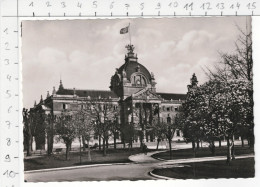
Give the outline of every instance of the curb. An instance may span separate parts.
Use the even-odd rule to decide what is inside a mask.
[[[153,158],[155,160],[157,160],[164,161],[153,157],[151,156],[153,155],[161,152],[165,152],[168,150],[163,150],[161,151],[157,151],[151,152],[149,153],[153,153],[152,154],[148,156],[148,155],[146,156]],[[145,153],[137,153],[139,154],[132,155],[128,157],[128,159],[135,163],[142,163],[142,161],[138,162],[139,161],[134,161],[130,158],[133,157],[135,157],[139,155],[143,155]]]
[[[44,169],[34,170],[24,171],[24,174],[32,173],[45,172],[53,171],[68,170],[77,169],[86,168],[97,167],[104,166],[119,165],[129,165],[134,163],[112,163],[110,164],[96,164],[88,165],[78,166],[66,167],[56,168]]]
[[[176,160],[180,162],[180,163],[184,163],[201,162],[211,161],[218,160],[224,160],[228,157],[224,156],[214,156],[212,157],[202,157],[194,158],[190,159],[193,161],[191,161],[188,159],[177,159],[169,160],[165,160],[166,164],[168,161],[169,163],[172,162],[176,161]],[[251,158],[256,156],[253,154],[247,154],[243,155],[239,155],[235,157],[236,159]]]
[[[172,178],[159,175],[155,174],[151,171],[150,170],[149,175],[151,175],[153,177],[160,179],[169,180],[173,180],[176,178]]]

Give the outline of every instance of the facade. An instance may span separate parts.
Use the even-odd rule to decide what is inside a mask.
[[[46,99],[41,98],[40,102],[34,106],[30,111],[39,110],[43,110],[46,114],[59,115],[64,111],[68,110],[75,111],[83,107],[84,107],[84,102],[91,100],[96,102],[97,100],[111,103],[114,108],[120,108],[120,120],[121,125],[126,126],[132,124],[137,132],[141,132],[135,136],[133,140],[139,142],[142,135],[142,140],[147,141],[155,141],[155,137],[150,128],[152,121],[156,118],[168,123],[173,122],[180,105],[186,99],[186,94],[162,93],[156,91],[156,81],[153,73],[148,71],[142,64],[138,63],[137,55],[134,52],[134,45],[126,45],[127,53],[125,56],[125,61],[123,65],[119,67],[111,78],[110,86],[110,90],[89,90],[69,89],[64,87],[61,80],[58,90],[53,88],[52,94],[47,93]],[[176,140],[181,139],[182,133],[177,129],[173,139]],[[119,136],[119,140],[124,137]],[[37,139],[36,141],[36,148],[37,146]]]

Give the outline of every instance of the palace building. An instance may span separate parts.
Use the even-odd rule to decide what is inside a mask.
[[[112,75],[109,88],[111,90],[83,90],[66,88],[61,81],[58,89],[53,88],[52,95],[48,91],[46,99],[41,98],[39,103],[35,103],[34,107],[30,109],[31,111],[40,110],[44,111],[47,114],[59,115],[66,110],[77,110],[84,106],[83,103],[87,100],[103,100],[112,104],[116,108],[120,108],[120,122],[122,126],[133,124],[136,130],[142,132],[143,140],[147,142],[156,140],[153,132],[149,131],[149,127],[155,117],[165,122],[169,123],[173,122],[176,115],[181,104],[186,98],[185,94],[166,93],[156,92],[156,80],[154,74],[151,72],[139,62],[137,56],[134,52],[134,45],[126,45],[127,53],[125,56],[125,62],[115,71],[114,75]],[[182,139],[182,134],[178,129],[175,133],[173,140],[177,140]],[[133,138],[136,142],[140,141],[140,137],[138,135]],[[36,139],[36,148],[41,148],[42,144],[37,143],[37,136]],[[119,135],[118,139],[123,138]],[[156,109],[158,112],[154,112]]]

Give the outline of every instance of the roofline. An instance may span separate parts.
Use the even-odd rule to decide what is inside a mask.
[[[114,91],[108,90],[102,90],[88,89],[79,89],[75,88],[75,90],[86,91],[101,91],[112,92]],[[74,88],[62,88],[65,90],[74,90]],[[57,90],[57,92],[58,92],[58,91]]]
[[[162,92],[158,92],[158,91],[155,93],[160,94],[176,94],[183,95],[187,95],[187,93],[174,93]]]

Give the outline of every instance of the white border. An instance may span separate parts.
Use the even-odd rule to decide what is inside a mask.
[[[260,17],[252,17],[253,46],[254,72],[254,84],[255,118],[255,135],[256,140],[255,149],[255,178],[251,179],[209,179],[191,180],[193,179],[185,180],[169,180],[167,181],[163,180],[141,181],[137,181],[133,182],[129,181],[117,181],[109,182],[105,181],[99,182],[75,182],[71,183],[63,182],[38,183],[24,183],[24,187],[34,187],[37,185],[38,187],[53,186],[57,186],[68,187],[72,185],[83,186],[87,185],[96,186],[106,186],[110,187],[115,186],[130,186],[134,185],[143,186],[162,186],[162,185],[166,187],[171,186],[189,186],[195,187],[208,186],[212,187],[227,186],[231,187],[232,186],[240,187],[251,186],[249,187],[259,186],[260,182],[260,165],[259,156],[260,150],[259,145],[260,137],[258,136],[260,133],[260,127],[256,124],[258,124],[260,120],[259,112],[260,101],[258,97],[260,94],[260,72],[259,74],[260,66],[260,53],[257,51],[260,51]],[[31,20],[46,20],[46,18],[32,18]],[[60,18],[52,18],[52,17],[47,20],[56,20],[58,19],[65,20]],[[75,19],[87,19],[85,18],[77,18]],[[29,20],[24,18],[20,20]],[[108,19],[116,19],[114,17]],[[95,18],[89,18],[92,19],[97,19]],[[23,163],[20,164],[23,165]]]

